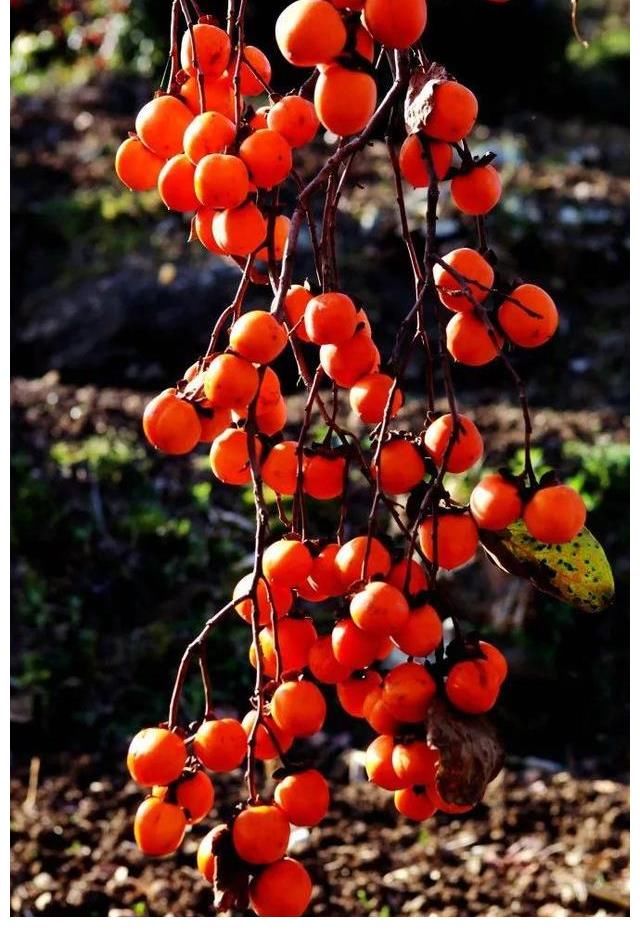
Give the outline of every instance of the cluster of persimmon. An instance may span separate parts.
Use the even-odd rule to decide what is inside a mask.
[[[538,483],[530,470],[517,477],[505,471],[488,473],[473,487],[468,504],[456,504],[445,489],[446,477],[478,470],[485,452],[481,433],[472,419],[458,411],[451,391],[449,411],[437,416],[429,410],[419,433],[396,429],[403,410],[402,369],[393,355],[384,363],[367,312],[353,295],[338,288],[337,278],[318,274],[318,284],[294,282],[286,253],[296,251],[295,225],[278,210],[277,189],[287,181],[304,185],[293,169],[293,150],[310,143],[321,125],[337,137],[364,142],[379,104],[374,58],[400,63],[428,75],[419,43],[427,22],[427,0],[295,0],[280,13],[275,26],[277,46],[291,66],[316,70],[296,94],[276,95],[270,87],[271,65],[261,49],[245,44],[232,16],[227,32],[209,15],[189,25],[173,55],[169,92],[161,92],[138,113],[135,133],[119,148],[115,166],[120,179],[133,190],[157,188],[168,209],[193,213],[192,234],[210,251],[240,261],[251,281],[271,284],[275,297],[272,309],[247,308],[244,289],[216,324],[210,348],[170,387],[151,400],[143,415],[143,431],[154,448],[177,457],[207,443],[213,475],[222,485],[253,485],[259,525],[253,571],[237,582],[229,605],[251,629],[249,660],[256,673],[256,690],[244,719],[217,718],[208,704],[204,719],[183,730],[173,700],[168,724],[140,731],[130,744],[128,766],[134,780],[151,791],[136,813],[135,836],[140,849],[152,856],[168,855],[179,847],[187,829],[209,816],[215,802],[211,774],[245,767],[250,797],[202,839],[196,860],[204,877],[223,892],[233,867],[236,893],[243,892],[258,916],[302,915],[309,903],[313,886],[303,865],[287,855],[291,826],[314,826],[326,816],[330,802],[327,780],[309,762],[299,760],[293,745],[322,731],[328,713],[323,688],[334,687],[339,707],[377,733],[364,755],[368,779],[392,793],[398,813],[420,822],[437,812],[456,813],[474,806],[444,800],[437,785],[446,755],[433,745],[428,722],[437,705],[465,720],[492,710],[507,674],[507,661],[495,646],[457,633],[445,649],[443,619],[449,617],[438,590],[438,569],[456,570],[474,559],[484,532],[502,532],[521,519],[532,538],[554,545],[570,541],[584,526],[586,510],[578,493],[550,477]],[[536,284],[507,282],[496,272],[493,255],[481,245],[426,258],[437,316],[450,314],[442,357],[476,368],[504,356],[506,344],[535,349],[553,337],[559,322],[554,300]],[[478,101],[468,88],[438,71],[420,122],[393,153],[395,179],[431,193],[447,182],[456,209],[479,220],[499,204],[502,185],[490,153],[476,160],[465,142],[478,116]],[[290,346],[309,393],[302,430],[286,439],[289,416],[276,365]],[[344,501],[336,535],[317,540],[304,520],[316,501]],[[349,516],[348,485],[363,475],[371,489],[371,514],[364,530]],[[279,760],[275,788],[267,798],[256,793],[255,763]],[[264,486],[274,493],[285,532],[275,539],[264,528]],[[338,444],[306,442],[315,406]],[[368,444],[351,432],[348,443],[335,418],[343,397]],[[374,514],[382,501],[396,521],[398,539],[378,531]],[[333,397],[333,418],[319,392],[329,386]],[[267,263],[270,277],[260,281],[255,263]],[[246,100],[267,95],[268,105],[255,107]],[[414,494],[420,494],[417,516],[408,510]]]

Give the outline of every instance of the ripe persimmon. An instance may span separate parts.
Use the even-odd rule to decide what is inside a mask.
[[[215,802],[215,791],[212,783],[205,771],[197,770],[194,774],[178,783],[175,789],[177,803],[184,810],[190,824],[200,823],[210,812]]]
[[[169,388],[152,399],[145,408],[143,415],[143,430],[148,441],[156,448],[169,455],[182,455],[191,451],[200,440],[201,426],[196,410],[189,402],[178,397],[175,388]]]
[[[262,577],[258,582],[256,591],[257,595],[258,624],[262,626],[271,624],[273,617],[276,621],[288,614],[293,601],[291,591],[288,587],[275,583],[267,584]],[[234,606],[236,611],[247,623],[252,624],[253,608],[253,601],[249,595],[254,574],[249,573],[238,581],[234,589],[233,600],[248,596]],[[273,610],[270,602],[273,601]]]
[[[346,461],[343,457],[329,457],[319,453],[313,453],[304,456],[303,465],[303,489],[306,494],[317,500],[330,500],[341,495],[344,489],[344,480]]]
[[[201,428],[200,443],[210,443],[224,430],[229,427],[231,420],[231,411],[228,409],[218,408],[198,411],[198,416]]]
[[[219,255],[224,255],[225,251],[218,244],[213,235],[213,222],[218,210],[203,207],[199,207],[194,216],[193,221],[193,230],[199,242],[210,252]]]
[[[185,154],[180,153],[168,159],[162,168],[158,177],[158,191],[166,207],[174,211],[183,212],[195,211],[201,206],[195,191],[195,167]]]
[[[546,291],[532,284],[522,284],[514,289],[498,309],[498,320],[507,337],[515,344],[527,348],[538,347],[550,339],[557,330],[559,318],[557,308],[553,300]]]
[[[452,357],[459,363],[469,366],[483,366],[494,360],[499,354],[503,344],[501,336],[494,332],[490,332],[483,322],[474,315],[459,313],[452,317],[446,328],[447,348]]]
[[[427,20],[427,5],[426,0],[366,0],[364,7],[363,20],[364,24],[375,40],[388,48],[399,49],[405,49],[417,42],[426,28]]]
[[[229,427],[216,437],[213,441],[210,453],[210,464],[214,475],[222,482],[233,485],[243,485],[251,483],[251,466],[247,434],[245,430]],[[262,444],[258,438],[255,442],[256,457],[259,459],[262,448]]]
[[[477,525],[481,528],[491,530],[501,530],[518,520],[522,513],[523,505],[516,485],[506,479],[498,473],[485,476],[472,490],[470,498],[470,507],[471,513]]]
[[[284,856],[288,845],[290,830],[290,825],[283,811],[276,805],[247,806],[235,819],[232,829],[232,839],[235,850],[239,857],[250,864],[261,865],[276,862]]]
[[[284,539],[275,542],[268,546],[264,552],[262,564],[263,571],[266,578],[272,581],[281,583],[292,588],[308,577],[311,572],[313,564],[313,559],[307,546],[299,540],[292,539],[288,540]]]
[[[419,525],[419,539],[421,548],[428,559],[445,569],[451,570],[463,565],[474,558],[478,544],[478,529],[472,517],[467,514],[440,514],[436,526],[432,517],[428,517]],[[437,552],[433,547],[437,545]]]
[[[452,200],[458,209],[466,214],[480,216],[489,212],[498,204],[502,191],[502,187],[499,172],[491,165],[473,167],[469,172],[455,176],[451,183],[451,194]]]
[[[337,292],[327,292],[311,298],[305,307],[304,320],[306,332],[312,342],[319,344],[328,344],[339,345],[349,339],[354,335],[357,323],[356,319],[357,311],[353,302],[346,294]]]
[[[374,670],[366,670],[365,672],[352,675],[337,684],[336,691],[339,703],[346,712],[356,718],[363,718],[364,704],[370,693],[382,685],[382,677]]]
[[[199,871],[208,882],[213,883],[216,867],[216,858],[213,851],[213,845],[214,839],[219,832],[225,826],[221,824],[208,832],[199,843],[196,859],[197,866]]]
[[[279,728],[275,723],[270,715],[264,714],[255,732],[254,741],[255,756],[258,760],[267,761],[277,758],[282,753],[286,753],[293,743],[293,737]],[[242,726],[249,741],[257,716],[256,710],[251,710],[242,720]]]
[[[321,549],[319,553],[313,558],[312,570],[308,577],[315,586],[328,597],[334,597],[342,594],[343,590],[341,575],[335,561],[340,545],[336,543],[329,543]]]
[[[455,664],[448,673],[445,686],[445,691],[448,699],[456,708],[466,713],[479,714],[489,711],[495,704],[499,691],[499,684],[494,670],[487,661],[479,659],[461,661]]]
[[[139,849],[146,855],[153,856],[163,856],[170,855],[181,845],[186,829],[186,815],[180,806],[168,802],[158,797],[150,796],[141,803],[136,813],[134,823],[134,837]]]
[[[269,109],[267,116],[267,125],[271,130],[276,131],[287,141],[290,147],[295,148],[306,145],[312,141],[319,128],[319,121],[313,103],[298,95],[291,94],[283,97]]]
[[[315,684],[307,680],[287,681],[278,686],[271,699],[271,716],[281,730],[296,737],[313,735],[322,728],[326,714],[326,704],[322,693]]]
[[[194,116],[207,111],[215,111],[235,122],[235,98],[232,80],[226,73],[219,77],[213,76],[204,76],[203,89],[204,106],[201,108],[199,83],[197,77],[191,76],[180,88],[180,98]],[[243,102],[241,97],[239,106],[243,107]]]
[[[325,817],[328,811],[330,799],[329,787],[325,778],[320,772],[314,769],[310,769],[289,775],[279,782],[274,791],[274,801],[285,814],[289,822],[297,826],[315,826]]]
[[[248,171],[251,181],[260,189],[269,189],[282,183],[290,173],[292,166],[292,157],[291,148],[287,140],[279,133],[269,128],[255,131],[246,138],[241,145],[238,152],[240,158],[244,163]]]
[[[154,189],[157,184],[160,172],[164,165],[165,160],[146,147],[138,137],[130,136],[120,144],[115,157],[115,170],[121,182],[130,189],[134,191],[146,191]]]
[[[425,717],[436,692],[436,685],[432,677],[422,665],[414,662],[408,662],[396,666],[386,674],[383,683],[383,702],[394,718],[401,722],[413,723],[422,721]]]
[[[168,159],[182,152],[184,134],[192,119],[193,115],[187,106],[179,99],[173,95],[163,94],[146,103],[138,113],[135,123],[136,133],[143,144],[157,156],[163,159]]]
[[[291,917],[303,915],[311,900],[312,884],[310,877],[302,864],[291,857],[286,857],[265,867],[250,881],[250,895],[251,907],[259,917]]]
[[[199,202],[206,207],[222,210],[236,208],[246,199],[249,187],[249,176],[244,162],[236,156],[217,153],[211,153],[202,157],[195,167],[194,178],[194,185],[195,193]]]
[[[208,155],[221,153],[235,140],[236,128],[232,121],[223,115],[213,111],[208,111],[194,117],[185,131],[183,142],[185,155],[195,164]]]
[[[412,596],[417,595],[418,593],[427,589],[429,584],[427,576],[421,564],[411,559],[409,560],[403,559],[394,564],[386,577],[386,581]],[[409,567],[408,576],[407,573],[407,567]]]
[[[388,635],[405,624],[409,615],[409,606],[402,592],[394,586],[386,582],[374,581],[366,584],[363,589],[355,594],[351,600],[349,608],[349,614],[354,623],[362,630],[368,633],[379,635]]]
[[[265,218],[253,201],[249,200],[237,208],[219,212],[213,220],[213,234],[216,241],[226,253],[233,255],[244,257],[252,253],[264,243],[267,235],[267,223]]]
[[[273,226],[272,243],[271,249],[273,253],[273,257],[277,262],[282,259],[290,228],[290,219],[284,215],[277,215]],[[267,244],[256,253],[256,260],[268,263],[270,258],[269,241],[270,233],[268,228],[267,233]]]
[[[446,414],[432,422],[424,434],[424,447],[435,463],[439,468],[446,461],[445,467],[447,472],[456,473],[461,473],[466,471],[476,464],[482,457],[484,450],[483,439],[473,421],[466,416],[458,415],[456,420],[452,414]],[[456,433],[453,444],[450,438]]]
[[[371,468],[374,478],[379,471],[381,489],[388,494],[395,495],[409,492],[423,479],[425,472],[425,465],[423,459],[414,443],[405,439],[393,439],[381,445],[378,469],[372,462]]]
[[[298,466],[297,451],[297,444],[292,441],[284,441],[276,444],[268,453],[262,465],[262,481],[280,495],[293,495],[296,490],[297,470]]]
[[[416,822],[420,822],[429,818],[435,813],[437,808],[428,791],[422,786],[417,786],[394,791],[394,804],[399,813],[407,818]]]
[[[368,667],[376,658],[379,645],[379,639],[377,635],[368,634],[360,629],[348,618],[343,618],[336,622],[331,633],[332,650],[337,661],[352,671]]]
[[[301,618],[285,617],[276,622],[275,633],[272,625],[266,625],[259,633],[259,642],[262,656],[263,672],[270,677],[274,677],[276,673],[276,637],[281,663],[281,672],[285,673],[295,670],[299,671],[307,666],[310,651],[317,639],[317,633],[311,618]],[[257,667],[257,654],[253,642],[250,649],[250,660],[253,666]]]
[[[405,786],[430,784],[434,782],[439,758],[438,750],[424,741],[417,740],[409,742],[395,744],[392,755],[392,765],[395,772]]]
[[[197,23],[184,32],[180,52],[180,62],[183,69],[192,75],[196,75],[196,67],[203,75],[215,78],[221,76],[227,67],[230,58],[231,46],[229,37],[224,30],[212,24],[204,23]],[[191,31],[193,31],[193,41]]]
[[[394,380],[390,375],[379,373],[366,376],[357,381],[350,389],[349,398],[350,405],[362,422],[374,424],[382,422],[387,408],[391,419],[397,415],[403,403],[403,393],[397,386],[393,391],[393,398],[390,403],[390,399]]]
[[[276,42],[282,54],[290,64],[300,67],[313,67],[321,63],[328,62],[337,57],[345,45],[347,38],[346,28],[339,14],[328,0],[294,0],[280,14],[275,25]]]
[[[380,541],[374,537],[369,538],[365,536],[358,536],[343,544],[335,555],[335,565],[342,579],[343,586],[345,591],[349,590],[355,583],[361,580],[366,580],[378,575],[386,576],[391,566],[391,559],[389,553]]]
[[[539,489],[527,503],[524,508],[523,517],[526,528],[530,535],[543,543],[559,544],[571,541],[583,528],[586,518],[586,507],[580,494],[567,485],[558,484]]]
[[[182,737],[164,728],[154,727],[141,730],[135,735],[130,744],[127,757],[127,767],[132,778],[141,786],[150,787],[157,785],[164,786],[176,780],[184,770],[187,754],[185,745]]]
[[[325,372],[340,388],[351,388],[359,380],[377,370],[380,362],[380,354],[371,337],[363,330],[358,330],[352,337],[339,345],[329,344],[320,345],[320,362]]]
[[[250,362],[236,355],[225,353],[215,357],[204,374],[203,384],[205,395],[214,407],[220,407],[233,410],[237,410],[250,404],[258,391],[259,383],[259,376],[257,371]]]
[[[319,683],[336,684],[346,681],[351,673],[351,668],[344,665],[337,660],[333,651],[331,635],[325,635],[317,638],[309,650],[308,665],[310,672]]]
[[[434,277],[440,300],[445,307],[456,312],[472,312],[477,304],[483,302],[494,283],[494,271],[488,262],[476,251],[470,248],[458,248],[445,255],[442,259],[453,272],[451,272],[437,262],[434,266]]]
[[[257,47],[246,44],[243,48],[242,61],[238,72],[239,78],[239,89],[241,94],[251,97],[263,94],[271,79],[272,71],[271,64],[264,52]],[[228,71],[230,75],[235,75],[237,57],[234,56],[230,64]]]
[[[447,174],[451,166],[453,153],[451,145],[443,142],[429,141],[419,134],[411,134],[406,138],[401,147],[398,155],[400,172],[406,181],[415,188],[424,188],[429,186],[431,182],[431,164],[437,179],[442,180]]]
[[[426,604],[410,609],[408,618],[403,625],[393,630],[391,636],[395,645],[407,655],[417,657],[426,657],[435,651],[442,639],[442,621],[433,606]]]
[[[390,735],[380,735],[371,742],[365,753],[365,769],[368,779],[381,788],[391,791],[400,789],[403,785],[393,769],[392,762],[392,755],[394,747],[394,738]]]
[[[362,716],[379,735],[395,735],[399,725],[397,721],[391,714],[384,704],[382,686],[381,682],[378,686],[371,690],[365,699],[362,706]]]
[[[314,106],[320,122],[330,131],[338,136],[345,136],[358,133],[364,129],[375,111],[377,100],[377,88],[375,80],[366,72],[350,70],[338,64],[332,64],[320,73],[316,83],[314,94]]]
[[[288,290],[284,303],[285,318],[289,326],[293,331],[297,338],[304,342],[311,341],[305,329],[304,316],[307,304],[312,298],[311,292],[301,285],[295,284]]]
[[[230,332],[229,343],[231,350],[245,358],[257,364],[265,364],[275,359],[282,351],[287,343],[287,334],[286,330],[271,313],[261,310],[254,310],[242,314],[235,322]]]
[[[425,134],[433,138],[451,143],[457,142],[467,136],[473,127],[478,113],[478,103],[474,94],[462,84],[452,80],[442,80],[434,83],[432,106],[431,110],[422,127]]]
[[[246,736],[241,724],[236,719],[228,718],[206,720],[199,727],[194,737],[193,750],[196,757],[209,771],[222,772],[231,771],[239,766],[246,756],[247,747],[246,742]]]

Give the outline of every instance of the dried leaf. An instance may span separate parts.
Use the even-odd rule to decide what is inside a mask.
[[[448,78],[448,74],[442,65],[435,63],[427,69],[421,69],[412,74],[405,99],[404,116],[406,129],[409,134],[418,133],[423,127],[431,112],[433,104],[433,94],[436,86]]]
[[[610,605],[614,598],[615,590],[612,571],[603,548],[593,535],[585,528],[569,543],[557,545],[544,544],[529,535],[523,521],[519,520],[504,531],[498,532],[480,531],[480,538],[483,547],[491,559],[501,568],[510,573],[527,579],[540,590],[584,612],[596,613]]]
[[[427,721],[427,741],[439,750],[440,760],[436,781],[439,794],[446,802],[460,806],[472,805],[480,801],[489,782],[497,775],[503,763],[505,753],[492,723],[486,717],[465,715],[453,710],[444,700],[438,699],[431,706]]]
[[[212,839],[212,851],[216,858],[213,884],[215,909],[219,911],[242,910],[248,908],[249,898],[249,876],[246,864],[239,859],[233,847],[230,828],[225,824],[221,824],[215,829]]]

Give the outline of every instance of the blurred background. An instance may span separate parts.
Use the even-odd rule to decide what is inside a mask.
[[[212,484],[206,449],[182,460],[158,457],[141,436],[140,417],[147,399],[176,380],[207,344],[212,322],[234,292],[238,270],[187,241],[187,219],[167,212],[155,193],[131,194],[114,177],[113,154],[161,79],[167,53],[170,0],[11,0],[12,432],[12,914],[207,914],[211,897],[193,869],[196,837],[177,859],[143,862],[132,842],[131,819],[139,794],[121,769],[130,736],[164,717],[181,650],[251,565],[253,513],[250,495]],[[426,51],[476,92],[481,108],[472,148],[496,152],[505,194],[488,221],[489,239],[504,269],[551,291],[561,312],[560,332],[547,347],[512,359],[526,380],[533,409],[536,465],[554,467],[583,494],[591,512],[588,526],[606,548],[617,581],[615,606],[597,617],[580,614],[500,574],[484,559],[446,581],[464,622],[497,642],[510,659],[511,675],[494,715],[508,751],[507,768],[473,814],[409,825],[363,783],[360,753],[372,736],[333,707],[318,757],[337,781],[336,805],[323,829],[299,834],[296,847],[319,885],[311,912],[318,915],[627,914],[628,644],[628,249],[629,0],[580,0],[579,21],[588,49],[572,36],[569,0],[430,0]],[[356,158],[353,185],[342,198],[339,242],[343,285],[363,299],[384,350],[391,350],[399,310],[411,307],[411,289],[382,140]],[[498,364],[475,373],[455,368],[461,404],[485,435],[488,468],[521,463],[522,428],[514,387]],[[221,710],[243,714],[250,689],[246,628],[229,620],[211,642],[210,665]],[[284,63],[273,41],[273,22],[285,1],[248,4],[247,37],[271,57],[275,88],[292,89],[302,78]],[[444,195],[439,228],[441,253],[467,242],[474,233]],[[409,374],[405,424],[420,426],[420,363]],[[419,240],[426,193],[407,193],[411,225]],[[328,151],[321,138],[299,161],[308,176]],[[195,715],[201,702],[197,679],[186,686],[187,704]],[[237,796],[238,778],[220,782],[222,800]],[[311,273],[309,247],[303,238],[299,276]],[[209,0],[202,8],[223,16],[224,0]],[[292,369],[284,375],[286,392],[297,393]],[[255,287],[249,300],[259,308],[266,295]],[[472,475],[457,483],[460,496],[475,482]],[[320,523],[333,520],[332,505],[322,508]]]

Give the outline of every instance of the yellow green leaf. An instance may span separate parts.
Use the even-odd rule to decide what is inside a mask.
[[[531,536],[527,531],[523,521],[519,520],[504,531],[497,532],[481,531],[481,543],[487,553],[495,563],[509,573],[528,579],[539,589],[584,612],[596,613],[610,605],[614,597],[614,582],[611,568],[603,548],[594,536],[585,527],[571,542],[555,545],[542,543]]]

